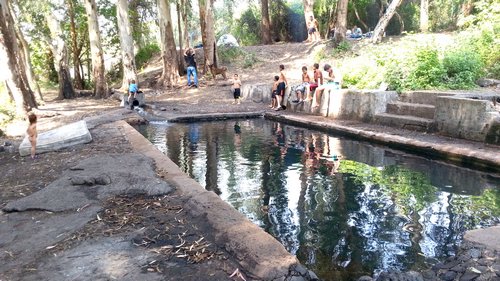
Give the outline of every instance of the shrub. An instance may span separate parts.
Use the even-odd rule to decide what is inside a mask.
[[[468,50],[463,51],[461,50],[456,50],[445,54],[443,61],[443,66],[447,75],[447,84],[452,89],[462,89],[473,88],[477,80],[483,73],[483,64],[479,54]]]
[[[155,43],[150,43],[139,50],[135,56],[135,59],[136,65],[138,69],[142,68],[147,61],[160,52],[160,47]]]
[[[409,66],[409,74],[406,83],[405,87],[412,90],[419,89],[423,89],[436,88],[442,85],[445,80],[446,73],[439,59],[437,50],[430,47],[428,48],[424,48],[417,51],[414,58],[409,60],[412,62]]]

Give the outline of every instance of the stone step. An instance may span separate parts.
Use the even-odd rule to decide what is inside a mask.
[[[404,115],[399,115],[386,113],[383,113],[375,115],[375,123],[388,126],[397,128],[423,132],[429,132],[434,130],[435,124],[434,120],[430,119],[417,117]]]
[[[408,103],[404,102],[391,102],[387,104],[386,113],[398,115],[406,115],[430,119],[434,119],[435,106],[427,104]]]
[[[437,97],[442,96],[451,96],[456,95],[453,93],[437,91],[411,91],[409,92],[404,92],[399,95],[399,101],[409,103],[423,104],[436,105],[436,103]]]

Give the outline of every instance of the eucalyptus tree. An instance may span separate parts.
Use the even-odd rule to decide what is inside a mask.
[[[48,35],[46,39],[50,46],[54,57],[54,65],[58,74],[59,90],[58,99],[70,99],[75,97],[75,93],[70,74],[68,54],[66,43],[61,27],[61,21],[57,18],[62,18],[64,12],[55,5],[51,5],[42,7],[47,24],[50,31],[50,38]]]
[[[217,56],[215,36],[214,21],[213,4],[214,0],[199,0],[199,10],[200,22],[204,55],[205,60],[204,67],[205,73],[208,68],[208,66],[213,65],[217,68]]]
[[[392,1],[389,5],[385,13],[379,20],[376,27],[375,26],[374,32],[372,38],[372,43],[379,43],[382,39],[383,34],[385,31],[385,29],[389,23],[396,11],[397,7],[401,4],[402,0],[392,0]]]
[[[335,24],[334,40],[336,44],[338,44],[345,40],[345,36],[347,29],[347,20],[348,4],[348,0],[339,0],[337,3],[337,14]]]
[[[427,32],[429,28],[429,0],[421,0],[420,3],[420,31],[423,32]]]
[[[178,45],[181,54],[183,51],[183,43],[184,37],[183,39],[182,23],[181,25],[182,19],[182,11],[180,10],[184,9],[181,6],[182,4],[180,0],[176,0],[175,4],[176,4],[177,19],[178,39],[179,44]],[[184,63],[183,56],[179,53],[178,60],[178,71],[181,76],[183,72],[185,67],[184,68]]]
[[[74,71],[74,87],[77,89],[84,89],[84,84],[82,75],[83,71],[80,71],[81,65],[82,65],[80,57],[84,43],[78,43],[78,37],[79,33],[77,30],[75,2],[78,4],[76,0],[66,0],[68,8],[68,12],[70,23],[71,44],[72,50],[72,55]],[[86,23],[83,31],[87,32],[86,27]],[[80,37],[86,39],[84,35]]]
[[[94,84],[94,98],[107,98],[107,86],[105,74],[104,58],[103,53],[101,42],[101,36],[99,31],[98,16],[96,4],[95,0],[84,0],[85,7],[87,16],[89,35],[92,64],[93,80]]]
[[[11,12],[15,25],[15,30],[17,39],[19,44],[20,52],[21,63],[23,63],[28,81],[30,87],[34,94],[37,104],[43,103],[43,99],[41,91],[38,83],[34,74],[33,69],[30,58],[30,51],[29,46],[20,27],[21,24],[14,10],[13,3],[10,3]]]
[[[261,14],[262,18],[261,21],[262,39],[262,43],[265,44],[270,44],[272,43],[271,30],[271,26],[269,14],[269,5],[268,0],[261,0]]]
[[[131,30],[130,22],[128,16],[128,0],[116,0],[116,10],[117,20],[120,37],[121,48],[121,52],[123,68],[123,74],[122,89],[126,89],[131,80],[138,81],[134,53],[134,48],[132,35]]]
[[[188,26],[189,28],[188,17],[190,13],[191,15],[191,9],[192,9],[190,0],[180,0],[181,16],[182,16],[183,26],[183,37],[185,48],[190,47],[189,37]]]
[[[311,15],[314,19],[314,13],[313,9],[315,0],[303,0],[304,15],[306,24],[310,21],[310,20]],[[312,39],[310,37],[309,30],[308,33],[308,39]],[[319,30],[316,31],[319,32]]]
[[[161,44],[161,49],[163,65],[163,70],[162,75],[160,79],[159,84],[169,87],[174,86],[177,82],[179,78],[178,69],[177,53],[175,43],[173,31],[173,27],[170,6],[169,0],[158,0],[157,2],[159,19],[160,28]]]
[[[28,111],[37,107],[34,95],[27,82],[26,71],[23,64],[21,62],[19,47],[16,36],[15,24],[10,11],[9,4],[9,0],[0,0],[0,64],[6,84],[16,104],[16,114],[19,116],[25,116]]]

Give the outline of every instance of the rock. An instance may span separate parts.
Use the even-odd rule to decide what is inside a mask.
[[[456,266],[450,269],[452,271],[462,273],[466,271],[466,267],[463,267],[465,266],[459,264],[459,265]]]
[[[474,267],[474,269],[478,270],[473,272],[480,273],[482,273],[480,274],[487,272],[488,270],[488,268],[486,266],[478,265]]]
[[[405,280],[412,281],[423,281],[423,277],[421,273],[414,271],[410,271],[406,273],[407,279]]]
[[[453,271],[448,271],[446,272],[440,276],[440,279],[446,281],[450,281],[454,280],[457,275],[457,273]]]
[[[463,262],[465,262],[471,259],[471,256],[469,255],[461,255],[458,257],[458,261],[459,260]]]
[[[160,110],[161,111],[165,111],[168,110],[164,107],[161,107]]]
[[[46,132],[39,133],[37,141],[36,151],[39,153],[47,152],[69,147],[79,144],[87,143],[92,141],[92,137],[88,129],[85,121],[81,120]],[[19,148],[19,152],[21,156],[25,156],[30,155],[31,145],[26,135]]]
[[[449,269],[454,267],[460,264],[461,262],[458,260],[454,260],[450,262],[443,265],[441,265],[440,269]]]
[[[493,279],[493,278],[497,278],[496,274],[492,272],[487,272],[485,273],[480,275],[476,280],[477,281],[489,281]]]
[[[358,281],[373,281],[373,278],[369,276],[363,276],[359,278]]]
[[[95,183],[99,185],[108,185],[112,183],[110,176],[106,175],[101,175],[95,178]]]
[[[499,86],[500,84],[500,80],[487,78],[481,78],[475,83],[481,87],[490,87]]]
[[[4,152],[5,150],[4,146],[0,146],[0,152]]]
[[[236,39],[233,35],[229,34],[225,34],[220,37],[219,38],[217,42],[217,46],[234,47],[239,47],[238,41]]]
[[[3,137],[5,134],[0,128],[0,137]]]
[[[426,270],[422,272],[422,275],[424,279],[435,280],[436,276],[436,273],[434,271],[430,270]]]
[[[320,280],[314,272],[309,270],[308,272],[309,278],[310,281],[315,281],[319,280],[318,281]]]
[[[470,257],[474,259],[479,259],[477,258],[481,257],[481,253],[482,254],[480,250],[475,248],[474,248],[467,250],[467,253]]]
[[[496,255],[494,251],[487,249],[483,251],[483,255],[481,255],[485,258],[491,258],[496,259]]]
[[[4,146],[13,146],[13,143],[9,141],[5,141],[3,145]]]
[[[459,280],[462,281],[468,281],[473,280],[480,276],[480,274],[472,272],[466,272],[465,274],[461,276]]]

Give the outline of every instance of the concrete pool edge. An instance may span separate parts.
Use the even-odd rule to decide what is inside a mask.
[[[186,201],[185,209],[194,217],[202,217],[213,231],[211,234],[217,244],[224,248],[238,260],[244,272],[256,280],[282,280],[293,275],[298,280],[316,280],[316,275],[302,266],[296,257],[287,252],[282,244],[248,219],[214,193],[206,190],[197,182],[181,171],[179,167],[137,131],[125,121],[117,121],[116,125],[122,128],[124,133],[135,152],[140,153],[154,160],[157,172],[162,175],[164,179],[178,190]]]
[[[307,117],[291,115],[283,115],[270,113],[266,113],[264,117],[269,120],[282,122],[291,125],[314,129],[325,132],[334,133],[338,135],[345,136],[360,140],[369,141],[387,146],[393,148],[430,157],[434,159],[448,161],[459,165],[493,172],[500,173],[500,154],[483,153],[485,151],[474,151],[470,149],[435,143],[418,140],[403,136],[387,134],[382,132],[364,130],[350,127],[332,122],[326,122],[315,120],[307,120]]]

